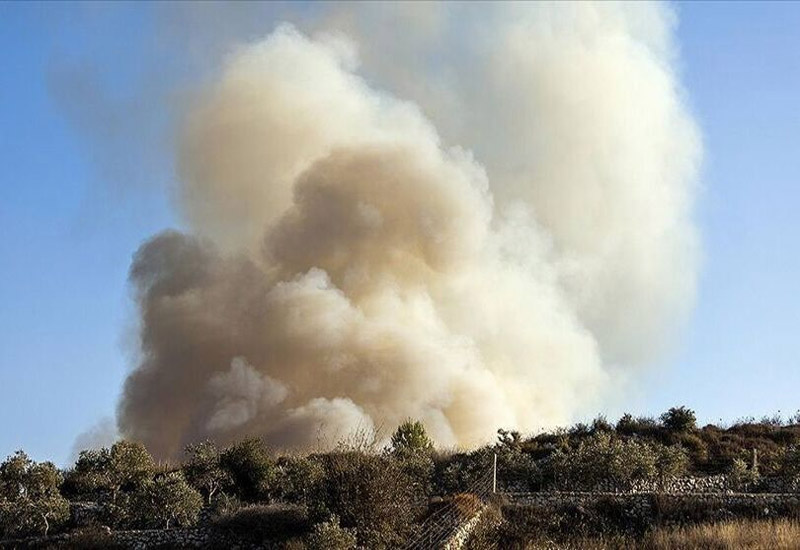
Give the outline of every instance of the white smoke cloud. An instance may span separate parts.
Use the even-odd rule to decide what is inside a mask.
[[[441,445],[470,445],[489,440],[500,425],[527,430],[563,422],[598,403],[621,377],[651,360],[692,303],[696,273],[697,239],[690,215],[701,145],[673,72],[672,16],[663,6],[594,4],[488,6],[436,5],[389,7],[387,13],[413,20],[394,47],[376,8],[345,5],[315,22],[316,38],[284,24],[263,40],[232,51],[218,78],[200,92],[186,114],[179,145],[180,203],[192,232],[160,234],[141,246],[131,271],[142,315],[142,362],[127,380],[118,418],[123,434],[145,441],[158,456],[176,455],[186,443],[210,436],[224,441],[255,434],[278,446],[300,447],[346,435],[347,430],[392,426],[409,417],[421,418]]]
[[[284,400],[288,392],[284,385],[265,374],[260,373],[252,367],[241,357],[235,357],[231,363],[231,369],[227,372],[213,375],[207,384],[214,395],[218,396],[219,401],[207,425],[209,430],[215,431],[235,428],[255,418],[261,410],[268,410]]]
[[[71,450],[69,459],[71,463],[77,460],[81,452],[85,450],[93,450],[105,447],[109,447],[115,443],[118,438],[118,432],[114,420],[109,417],[103,417],[99,421],[76,437]]]

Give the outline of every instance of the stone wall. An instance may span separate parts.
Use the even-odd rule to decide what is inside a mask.
[[[77,531],[48,537],[35,537],[23,539],[0,541],[0,549],[76,548],[89,546],[99,548],[115,548],[129,550],[144,550],[154,548],[230,548],[240,550],[269,550],[283,548],[282,544],[268,541],[256,544],[223,533],[215,532],[198,526],[197,528],[179,528],[159,530],[134,530],[112,531],[107,528],[97,528],[90,533]]]
[[[198,528],[194,529],[137,530],[129,531],[115,531],[110,533],[112,542],[116,545],[133,550],[144,550],[148,548],[161,547],[200,548],[208,546],[211,538],[208,531],[204,529]]]
[[[656,493],[714,493],[727,491],[732,489],[728,476],[721,474],[712,476],[696,477],[668,477],[663,480],[638,480],[629,484],[619,485],[609,481],[600,484],[594,488],[594,492],[609,493]]]
[[[442,550],[460,550],[468,540],[473,530],[480,521],[486,509],[487,509],[485,505],[479,509],[475,515],[459,527],[453,535],[446,541],[442,547]]]

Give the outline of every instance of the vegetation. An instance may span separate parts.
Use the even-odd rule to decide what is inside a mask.
[[[351,550],[356,548],[357,544],[357,539],[352,529],[342,528],[339,523],[338,517],[334,515],[328,520],[315,525],[312,531],[308,536],[307,541],[307,546],[309,550]]]
[[[236,444],[223,451],[219,459],[221,465],[231,478],[236,492],[242,500],[253,502],[268,498],[269,488],[277,473],[277,465],[263,441],[255,438],[251,438]]]
[[[800,537],[800,523],[791,520],[751,521],[740,520],[736,521],[658,529],[647,536],[640,546],[656,550],[685,550],[703,548],[726,550],[788,550],[797,548]]]
[[[233,482],[230,472],[224,468],[219,451],[214,443],[210,441],[205,441],[196,445],[189,445],[186,451],[187,459],[182,468],[189,482],[205,496],[206,503],[210,505],[214,496],[219,492],[231,486]]]
[[[134,494],[131,506],[137,525],[168,528],[175,525],[185,526],[195,524],[203,502],[201,494],[187,483],[182,472],[178,471],[156,476],[154,480],[148,480],[142,484],[142,488]]]
[[[590,536],[579,534],[569,536],[556,545],[551,538],[541,536],[522,542],[507,543],[504,548],[524,550],[549,550],[555,548],[590,550],[695,550],[699,549],[718,550],[796,550],[800,537],[800,522],[784,519],[780,520],[740,520],[672,527],[658,527],[642,537],[620,534],[609,534]],[[491,548],[483,538],[484,534],[479,534],[470,541],[467,550],[480,550]]]
[[[0,464],[0,530],[8,536],[21,536],[37,534],[47,535],[51,527],[60,525],[66,521],[68,514],[68,501],[59,493],[59,486],[63,480],[61,473],[51,462],[36,463],[20,450]]]
[[[427,434],[423,424],[418,421],[407,420],[397,428],[391,439],[391,444],[393,451],[397,454],[404,455],[416,453],[424,453],[433,450],[433,443]]]
[[[499,491],[580,490],[597,491],[664,488],[673,478],[725,474],[728,488],[750,491],[768,490],[772,481],[781,480],[789,487],[800,487],[800,416],[785,422],[777,418],[742,420],[730,426],[698,426],[694,411],[674,406],[656,419],[625,415],[614,423],[601,416],[590,422],[528,436],[512,430],[499,430],[496,443],[469,451],[447,452],[436,449],[421,422],[409,419],[396,428],[384,450],[363,438],[340,446],[333,452],[304,455],[279,455],[255,437],[220,449],[210,440],[187,446],[183,463],[158,467],[142,444],[122,440],[107,448],[83,451],[72,468],[62,471],[49,462],[37,463],[20,451],[0,463],[0,539],[37,536],[72,531],[101,547],[110,545],[105,525],[111,530],[186,527],[202,519],[214,533],[228,533],[255,542],[265,539],[284,543],[287,548],[397,548],[424,531],[426,518],[447,517],[452,524],[473,514],[490,489],[495,458]],[[719,510],[707,507],[683,508],[656,499],[652,505],[658,516],[648,516],[610,500],[589,506],[542,509],[505,505],[486,515],[493,518],[473,540],[519,548],[540,542],[532,532],[558,542],[567,533],[606,542],[609,548],[619,540],[672,549],[656,537],[703,537],[703,530],[692,531],[688,526],[718,523],[732,513],[738,518],[763,519],[763,509]],[[70,502],[91,508],[94,526],[70,520]],[[799,517],[796,509],[772,510],[770,519]],[[683,532],[672,525],[687,526]]]
[[[609,498],[602,498],[582,505],[567,504],[548,506],[502,504],[485,514],[469,542],[467,550],[481,550],[499,547],[513,549],[550,549],[554,548],[583,549],[682,549],[797,548],[797,537],[793,545],[787,545],[792,537],[800,536],[800,508],[796,505],[780,511],[780,515],[765,519],[763,504],[737,510],[738,519],[732,521],[730,508],[707,507],[688,501],[674,503],[670,507],[656,501],[652,509],[642,509],[625,502]]]

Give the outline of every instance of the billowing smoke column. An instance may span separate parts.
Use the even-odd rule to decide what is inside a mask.
[[[408,417],[420,418],[441,445],[471,445],[490,440],[499,426],[528,430],[561,422],[594,405],[629,371],[649,361],[692,303],[696,272],[695,232],[690,219],[700,144],[672,72],[671,14],[659,5],[569,5],[500,6],[424,5],[404,34],[406,48],[392,52],[387,38],[372,30],[376,7],[345,7],[308,35],[284,24],[262,41],[235,50],[217,79],[200,92],[186,116],[179,145],[180,205],[190,230],[157,234],[137,251],[130,273],[141,315],[141,360],[126,382],[117,420],[123,435],[144,441],[157,456],[176,456],[185,444],[208,437],[222,443],[254,434],[281,448],[331,445],[352,432],[393,426]]]

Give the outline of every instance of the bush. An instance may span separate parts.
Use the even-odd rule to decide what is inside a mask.
[[[671,408],[661,415],[660,419],[663,426],[672,432],[688,432],[696,429],[696,416],[693,410],[681,406]]]
[[[492,469],[494,449],[485,447],[466,453],[458,453],[450,455],[441,454],[434,458],[434,491],[440,494],[450,494],[457,493],[469,488],[473,490],[475,486],[485,485],[491,481],[488,477]]]
[[[69,542],[70,546],[74,548],[79,548],[83,550],[105,550],[120,549],[124,547],[115,543],[110,531],[106,528],[95,526],[91,527],[86,527],[74,530],[70,533]]]
[[[475,515],[479,511],[483,504],[481,500],[477,495],[469,493],[460,493],[452,496],[453,503],[458,516],[462,521],[467,520]]]
[[[546,506],[524,505],[506,505],[501,507],[503,520],[497,527],[497,540],[502,541],[503,548],[554,548],[569,542],[572,537],[582,537],[601,538],[621,534],[640,535],[646,531],[652,520],[646,511],[638,509],[632,504],[611,499],[600,499],[582,505],[568,504]]]
[[[401,471],[406,477],[410,485],[411,492],[417,499],[418,504],[423,505],[431,495],[433,491],[434,461],[429,453],[414,453],[396,457],[395,459]]]
[[[800,478],[800,447],[791,447],[785,452],[780,469],[780,475],[787,480],[795,480]]]
[[[656,420],[650,417],[639,417],[635,418],[626,412],[618,421],[615,427],[616,432],[622,435],[644,435],[655,436],[660,429]]]
[[[315,457],[286,456],[278,459],[277,464],[277,471],[274,482],[273,494],[276,498],[287,501],[310,504],[310,497],[314,495],[323,479],[325,474],[324,466]]]
[[[267,505],[253,504],[240,508],[232,513],[215,519],[213,525],[214,530],[231,534],[254,542],[271,541],[284,541],[297,536],[302,536],[308,532],[310,525],[307,509],[303,506],[291,504],[275,504]]]
[[[605,416],[600,415],[593,420],[591,427],[591,433],[606,432],[614,432],[614,427],[610,424]]]
[[[257,501],[267,498],[270,485],[274,482],[277,471],[276,463],[271,457],[262,440],[254,438],[245,440],[228,448],[221,454],[220,463],[231,477],[239,497],[246,501]]]
[[[240,500],[235,495],[231,495],[224,493],[220,493],[212,502],[208,509],[211,516],[214,517],[220,517],[230,515],[239,510],[243,506]]]
[[[679,477],[685,475],[688,469],[689,463],[689,458],[685,450],[679,445],[665,446],[659,444],[656,448],[656,468],[658,477],[662,484],[667,477]]]
[[[604,481],[610,481],[620,488],[625,488],[635,481],[640,480],[653,479],[657,472],[656,463],[658,458],[650,445],[633,440],[625,441],[602,431],[588,438],[574,452],[561,456],[560,463],[553,466],[561,470],[563,479],[569,488],[578,488],[593,489]]]
[[[749,469],[746,462],[740,458],[736,458],[731,464],[728,473],[728,481],[732,488],[739,490],[741,490],[755,483],[759,480],[759,475],[757,470]]]
[[[340,517],[342,526],[356,529],[360,545],[370,548],[385,548],[400,545],[412,535],[415,516],[415,502],[420,501],[415,488],[398,463],[389,457],[355,452],[331,453],[321,457],[325,470],[325,477],[315,498],[331,513]]]
[[[334,515],[327,521],[315,525],[306,539],[306,543],[309,550],[351,550],[356,548],[357,544],[357,539],[352,529],[342,528],[339,523],[339,518]]]

